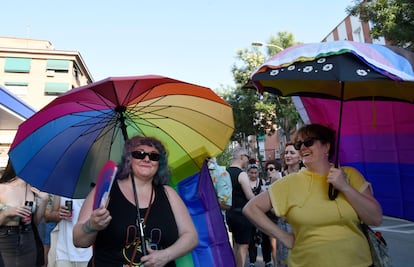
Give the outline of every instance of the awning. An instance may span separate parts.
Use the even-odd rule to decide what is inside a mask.
[[[29,117],[35,113],[35,110],[29,106],[21,100],[15,96],[6,89],[0,85],[0,130],[16,130],[21,122],[22,122]]]

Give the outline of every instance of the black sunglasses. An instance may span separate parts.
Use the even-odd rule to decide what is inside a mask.
[[[305,147],[309,147],[313,145],[315,143],[313,142],[320,139],[316,138],[308,138],[303,141],[299,141],[294,143],[294,147],[296,150],[300,150],[302,146],[302,143]]]
[[[138,151],[133,151],[132,150],[131,155],[133,158],[143,160],[147,155],[151,161],[159,161],[160,159],[160,154],[152,152]]]
[[[264,170],[268,171],[272,171],[276,169],[272,167],[267,168]]]

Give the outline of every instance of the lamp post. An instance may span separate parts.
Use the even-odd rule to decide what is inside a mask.
[[[279,51],[283,51],[285,49],[275,44],[272,44],[262,42],[256,41],[251,43],[252,46],[265,46],[271,48],[275,48],[279,50]],[[280,145],[278,150],[276,147],[276,142],[275,146],[274,153],[275,160],[278,155],[280,158],[280,153],[281,147]],[[283,137],[281,132],[279,129],[281,127],[277,127],[279,128],[276,131],[277,136],[279,140],[284,140],[282,139]],[[264,141],[265,144],[266,142],[266,137]],[[260,161],[260,166],[262,166],[262,164]],[[270,53],[273,51],[267,51]],[[276,51],[275,51],[276,53],[278,52]],[[269,49],[272,50],[274,49]],[[277,142],[279,141],[275,141]]]
[[[274,47],[280,50],[281,51],[282,51],[285,49],[277,45],[273,44],[263,43],[265,42],[254,41],[256,42],[252,42],[251,45],[254,46],[261,46]]]

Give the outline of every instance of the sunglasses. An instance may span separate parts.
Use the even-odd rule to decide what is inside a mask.
[[[277,170],[275,168],[271,167],[264,169],[267,171],[272,171]]]
[[[143,160],[147,155],[151,161],[159,161],[160,159],[160,154],[152,152],[138,151],[134,151],[130,153],[133,158]]]
[[[317,138],[308,138],[303,141],[299,141],[294,143],[294,147],[296,150],[300,150],[302,146],[302,143],[305,147],[309,147],[313,145],[316,140],[320,140]]]

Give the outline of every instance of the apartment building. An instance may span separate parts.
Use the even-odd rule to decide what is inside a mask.
[[[36,110],[40,109],[51,101],[57,96],[71,89],[93,82],[93,79],[86,65],[78,51],[55,50],[50,41],[19,38],[0,37],[0,85],[2,85],[19,98],[31,106]]]
[[[74,88],[92,83],[93,79],[81,55],[78,51],[57,50],[53,46],[50,41],[8,37],[0,37],[0,87],[5,96],[11,94],[24,104],[36,111],[40,109],[50,102],[59,95]],[[0,127],[0,169],[6,161],[8,149],[14,138],[17,128],[13,129],[9,127]],[[11,107],[3,108],[4,112],[0,113],[1,121],[10,121],[21,120],[21,117],[16,114]],[[0,108],[5,105],[0,104]],[[0,126],[7,125],[3,123]],[[3,89],[6,88],[7,92]]]
[[[322,42],[330,41],[334,41],[345,40],[366,43],[383,44],[387,44],[386,40],[382,37],[378,39],[372,39],[370,32],[372,27],[369,22],[362,22],[358,17],[349,15],[343,19],[336,27],[323,38]]]

